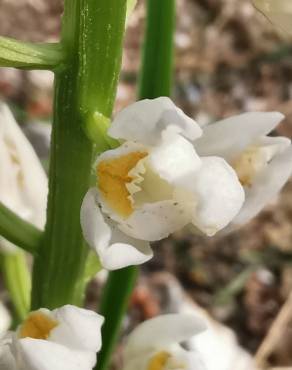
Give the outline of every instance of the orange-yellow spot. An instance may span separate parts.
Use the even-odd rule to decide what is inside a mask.
[[[120,215],[123,217],[128,217],[133,212],[133,208],[129,198],[130,194],[126,186],[129,183],[133,181],[133,177],[129,176],[129,172],[135,167],[140,160],[147,156],[147,153],[143,152],[133,152],[128,154],[115,158],[102,161],[97,165],[98,186],[105,200],[110,207]]]
[[[21,326],[19,333],[19,338],[25,338],[27,337],[37,339],[47,339],[49,336],[51,331],[57,326],[58,326],[58,322],[52,319],[44,313],[38,311],[31,313]]]
[[[237,169],[236,167],[234,168],[238,175],[238,178],[240,182],[243,187],[251,187],[252,183],[252,180],[250,175],[245,173],[240,173]]]
[[[232,163],[232,166],[237,174],[237,175],[242,186],[250,187],[252,184],[253,179],[257,172],[257,170],[259,166],[259,160],[256,152],[254,148],[252,146],[251,148],[245,151],[237,160]]]
[[[165,367],[170,356],[169,353],[165,352],[166,351],[161,351],[152,357],[148,365],[148,366],[147,370],[161,370],[165,369]]]

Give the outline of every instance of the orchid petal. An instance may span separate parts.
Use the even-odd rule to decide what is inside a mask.
[[[167,200],[153,203],[146,203],[140,208],[134,211],[126,220],[119,223],[120,230],[126,234],[134,238],[151,241],[154,241],[162,239],[168,236],[172,233],[179,230],[188,224],[191,219],[191,207],[187,207],[174,200]]]
[[[81,223],[84,236],[85,239],[92,248],[95,249],[101,261],[103,267],[112,270],[132,265],[140,264],[145,262],[152,258],[153,254],[152,250],[148,243],[140,240],[135,239],[123,234],[114,223],[109,220],[106,221],[99,207],[98,193],[97,189],[91,188],[85,196],[81,209]]]
[[[24,370],[88,370],[93,368],[96,362],[96,354],[93,352],[72,350],[62,345],[48,341],[28,338],[25,338],[18,341],[18,349],[21,360],[21,364]]]
[[[98,352],[101,347],[101,327],[104,321],[104,318],[92,311],[83,309],[70,305],[66,305],[52,312],[59,325],[54,328],[50,334],[49,340],[80,351],[87,351]]]
[[[264,136],[272,131],[284,117],[281,113],[275,112],[250,112],[222,120],[204,127],[203,136],[196,141],[195,144],[196,149],[199,155],[204,156],[214,155],[222,157],[230,162],[233,160],[250,145],[257,141],[259,137]]]
[[[98,194],[97,189],[91,187],[86,194],[83,200],[81,208],[81,214],[80,216],[83,235],[88,244],[100,255],[109,246],[111,238],[111,230],[108,224],[106,223],[99,207],[98,198],[97,200]]]
[[[5,104],[0,103],[0,121],[1,153],[1,168],[4,162],[4,168],[0,171],[5,170],[5,162],[9,169],[5,175],[7,184],[10,180],[10,187],[6,186],[2,188],[3,178],[0,183],[1,195],[4,202],[8,207],[12,205],[15,212],[26,218],[37,226],[43,227],[45,222],[47,194],[47,178],[39,160],[31,145],[19,127],[9,109]],[[13,197],[18,197],[18,201],[16,204],[14,199],[5,199],[5,192]],[[7,156],[3,152],[5,147],[11,158],[8,162]],[[10,177],[14,167],[15,171],[17,171],[9,181],[8,178],[8,173]]]
[[[188,179],[191,174],[194,175],[201,165],[201,161],[192,144],[187,140],[181,136],[174,133],[168,130],[166,130],[164,134],[162,143],[151,151],[149,155],[149,163],[152,169],[162,178],[166,180],[171,184],[178,185],[184,184]]]
[[[102,259],[102,263],[104,267],[110,270],[114,270],[122,268],[133,265],[138,265],[146,262],[153,257],[153,252],[148,242],[141,240],[136,239],[131,237],[120,231],[118,225],[113,222],[108,221],[111,228],[112,234],[111,244],[104,252]]]
[[[189,139],[194,140],[201,136],[202,131],[198,124],[186,115],[167,97],[162,97],[151,100],[147,99],[136,102],[118,113],[111,125],[108,132],[111,137],[118,139],[124,139],[130,141],[136,141],[146,145],[155,145],[159,142],[165,129],[171,126],[179,133]]]
[[[0,369],[3,370],[22,370],[18,368],[15,360],[9,346],[6,344],[4,344],[0,343]]]
[[[244,191],[240,183],[234,170],[222,158],[216,157],[203,157],[201,169],[197,172],[196,176],[188,186],[188,190],[192,191],[195,197],[198,201],[197,207],[193,215],[193,224],[203,232],[210,236],[214,234],[229,224],[238,213],[242,206],[244,201]]]
[[[141,351],[163,348],[174,343],[180,343],[205,330],[205,325],[203,320],[192,314],[169,314],[167,315],[162,315],[146,321],[138,326],[131,334],[126,347],[126,351],[128,355],[131,355]]]
[[[270,163],[266,167],[266,168],[259,173],[254,180],[251,186],[245,188],[246,198],[244,205],[238,215],[233,219],[233,224],[237,225],[246,223],[252,218],[256,216],[264,207],[267,203],[271,202],[287,181],[291,175],[292,171],[292,148],[291,146],[273,158]]]

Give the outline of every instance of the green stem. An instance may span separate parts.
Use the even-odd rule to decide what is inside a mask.
[[[33,308],[43,307],[54,308],[69,303],[81,303],[80,281],[83,277],[87,253],[87,248],[84,243],[80,223],[80,209],[83,198],[90,185],[91,164],[93,151],[93,146],[85,134],[86,123],[96,111],[107,117],[111,115],[121,61],[122,43],[125,25],[126,7],[126,0],[65,0],[65,9],[63,25],[62,42],[67,54],[69,63],[60,73],[56,75],[55,90],[54,120],[52,138],[51,157],[47,222],[44,239],[34,266],[32,300]]]
[[[171,96],[173,77],[173,33],[175,26],[175,0],[147,0],[147,14],[146,33],[144,41],[143,60],[140,77],[139,96],[140,99],[148,98],[149,99],[161,96]]]
[[[36,252],[41,242],[42,236],[43,233],[33,225],[25,221],[9,209],[2,203],[0,201],[0,235],[12,243],[29,252],[34,253]]]
[[[108,368],[108,365],[111,359],[111,353],[113,352],[120,329],[123,318],[128,306],[128,302],[134,288],[138,273],[138,269],[135,267],[129,267],[120,270],[114,271],[110,273],[104,290],[101,299],[101,304],[99,311],[105,318],[105,322],[102,329],[102,341],[103,345],[101,351],[98,355],[96,370],[103,370]]]
[[[21,251],[17,251],[14,253],[3,253],[1,257],[1,266],[5,283],[10,295],[15,311],[17,319],[17,323],[22,321],[26,318],[28,311],[29,313],[30,302],[31,280],[29,271],[27,265],[25,254]]]
[[[139,95],[140,99],[158,97],[162,95],[169,97],[171,93],[173,65],[173,37],[175,25],[175,0],[147,0],[147,11],[148,13],[146,34],[144,44],[143,63],[141,73]],[[98,358],[96,370],[104,370],[108,369],[111,355],[119,335],[121,322],[126,311],[137,274],[137,267],[128,267],[128,268],[116,271],[110,272],[109,276],[101,302],[100,312],[105,316],[105,323],[102,329],[103,341],[103,346]]]

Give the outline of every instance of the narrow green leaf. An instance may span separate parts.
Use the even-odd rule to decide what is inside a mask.
[[[30,272],[29,272],[25,255],[22,251],[17,251],[15,252],[8,253],[3,253],[1,257],[1,265],[4,278],[5,284],[10,294],[11,299],[15,310],[16,318],[16,322],[20,322],[24,320],[29,312],[30,304],[31,281]]]
[[[4,37],[0,37],[0,67],[11,67],[25,69],[43,69],[54,70],[62,66],[65,57],[60,44],[56,43],[48,43],[36,44],[23,42],[10,38]]]
[[[43,233],[33,225],[25,221],[9,209],[2,203],[0,201],[0,235],[12,243],[25,250],[32,253],[36,253],[41,241]]]

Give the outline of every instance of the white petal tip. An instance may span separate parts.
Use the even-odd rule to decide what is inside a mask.
[[[127,267],[142,264],[150,260],[153,256],[153,252],[150,246],[145,244],[145,246],[142,251],[131,245],[122,243],[117,243],[112,245],[107,249],[106,253],[103,254],[101,262],[104,268],[108,270],[116,270]]]
[[[285,115],[277,111],[272,111],[274,112],[268,112],[266,113],[267,117],[273,121],[279,123],[283,120],[285,119]]]

